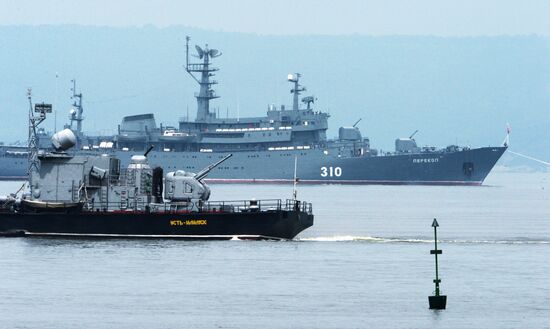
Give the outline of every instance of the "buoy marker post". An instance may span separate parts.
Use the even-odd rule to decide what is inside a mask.
[[[438,255],[442,254],[442,250],[437,248],[437,228],[439,225],[435,217],[431,225],[434,229],[434,242],[435,246],[433,250],[430,250],[430,254],[435,255],[435,278],[433,281],[435,285],[435,296],[429,296],[429,309],[446,309],[446,303],[447,295],[440,295],[440,289],[439,284],[442,282],[439,278],[438,265]]]

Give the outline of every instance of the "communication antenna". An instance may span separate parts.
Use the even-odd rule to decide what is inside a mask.
[[[189,59],[188,61],[189,55],[189,45],[190,37],[188,36],[186,36],[186,70],[188,70],[189,66]]]
[[[59,76],[57,71],[55,74],[55,100],[54,104],[57,108],[58,104],[58,78]],[[57,110],[54,110],[54,133],[57,132]]]

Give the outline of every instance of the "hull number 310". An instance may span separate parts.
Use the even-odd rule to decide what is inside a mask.
[[[341,167],[335,167],[329,166],[331,167],[323,167],[325,166],[321,167],[321,174],[320,172],[321,177],[339,177],[342,175],[342,171]]]

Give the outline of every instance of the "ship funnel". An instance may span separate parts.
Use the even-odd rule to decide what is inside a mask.
[[[69,129],[67,128],[61,131],[60,131],[53,135],[51,139],[53,147],[54,147],[56,151],[61,152],[65,151],[77,144],[76,143],[76,137],[74,133]]]

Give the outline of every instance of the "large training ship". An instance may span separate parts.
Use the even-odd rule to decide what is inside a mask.
[[[234,156],[211,173],[208,180],[212,182],[239,183],[261,182],[266,183],[293,182],[295,159],[297,164],[296,172],[301,183],[395,184],[474,185],[481,185],[488,174],[506,149],[506,144],[502,146],[474,148],[453,145],[442,148],[418,146],[413,136],[395,139],[395,150],[391,152],[382,152],[370,147],[369,138],[363,137],[357,125],[339,128],[337,139],[327,139],[329,113],[314,109],[315,98],[311,96],[301,97],[306,89],[300,83],[301,74],[288,74],[293,101],[290,107],[270,105],[264,117],[222,118],[210,106],[210,102],[219,97],[212,88],[218,83],[213,78],[218,69],[212,65],[212,60],[222,54],[217,49],[195,46],[200,62],[189,63],[189,38],[186,39],[186,70],[201,88],[195,95],[197,102],[196,120],[182,119],[174,126],[157,124],[154,113],[139,114],[124,117],[118,128],[118,133],[112,136],[90,136],[83,133],[82,127],[83,117],[82,94],[73,89],[74,105],[69,115],[70,123],[67,127],[72,129],[77,137],[76,153],[93,155],[99,153],[112,154],[121,159],[123,165],[129,165],[133,153],[155,146],[149,157],[151,164],[170,169],[180,168],[191,171],[199,169],[231,152]],[[27,175],[28,152],[26,147],[0,146],[0,178],[19,178]],[[49,148],[50,135],[44,131],[38,131],[39,145],[44,148]]]

